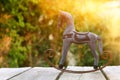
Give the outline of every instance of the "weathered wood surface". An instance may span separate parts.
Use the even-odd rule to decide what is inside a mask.
[[[106,80],[100,71],[96,71],[96,72],[87,73],[79,74],[67,73],[63,73],[63,74],[60,78],[60,80]],[[93,70],[93,67],[77,67],[71,66],[67,68],[71,70],[82,71]]]
[[[53,68],[46,68],[40,67],[36,67],[22,74],[20,74],[20,75],[15,77],[9,80],[55,80],[55,79],[60,72],[60,71],[57,70]]]
[[[29,67],[25,67],[27,68],[1,68],[0,71],[0,80],[6,80],[14,76],[18,75],[23,72],[31,68]]]
[[[110,80],[120,80],[120,66],[111,66],[113,67],[109,66],[107,68],[103,69],[105,73],[106,73]]]
[[[60,73],[62,72],[51,67],[38,67],[30,68],[32,67],[28,67],[26,68],[1,68],[0,71],[0,80],[107,80],[104,76],[101,71],[99,71],[88,73],[80,74],[66,73],[67,72]],[[109,76],[109,80],[120,80],[120,66],[107,66],[107,67],[103,69],[103,70],[107,76],[108,78]],[[81,71],[90,70],[94,68],[92,67],[82,67],[72,66],[68,66],[67,69],[74,70],[79,71],[77,70]]]

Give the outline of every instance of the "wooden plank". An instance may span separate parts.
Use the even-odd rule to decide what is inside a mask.
[[[82,74],[77,74],[64,72],[61,76],[59,80],[79,80],[80,76],[82,76]],[[78,67],[72,66],[68,66],[67,69],[70,70],[79,71],[77,70],[82,71],[83,69],[83,67]]]
[[[102,70],[107,74],[107,75],[110,79],[111,80],[120,80],[120,66],[108,66]]]
[[[25,71],[31,68],[29,67],[25,68],[1,68],[0,71],[0,80],[6,80],[14,76],[15,75],[20,74],[20,73]]]
[[[34,68],[33,68],[30,70],[26,72],[15,77],[9,80],[55,80],[57,76],[57,75],[61,72],[53,68],[47,67],[36,67]]]
[[[83,74],[80,78],[79,80],[106,80],[104,76],[101,72],[102,71],[94,71],[96,72],[87,73]],[[92,70],[94,68],[92,67],[84,67],[84,70]]]
[[[67,73],[65,72],[61,75],[59,76],[61,77],[57,78],[60,73],[61,72],[51,67],[37,67],[30,69],[32,68],[28,67],[26,68],[1,68],[0,71],[0,80],[106,80],[101,72],[99,71],[94,72],[90,73],[79,74]],[[103,69],[103,70],[107,76],[108,76],[110,80],[120,80],[119,73],[120,75],[120,66],[109,66]],[[67,69],[72,70],[81,71],[90,70],[94,68],[92,67],[88,67],[72,66],[68,66]],[[23,74],[20,74],[21,73]]]
[[[59,80],[106,80],[103,75],[100,71],[98,71],[89,73],[80,74],[66,73],[65,73],[61,76]],[[75,67],[69,66],[68,69],[75,70],[79,71],[77,70],[82,71],[91,70],[94,68],[92,67],[77,67],[73,66]]]

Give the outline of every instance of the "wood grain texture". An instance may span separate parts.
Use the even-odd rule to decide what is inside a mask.
[[[12,77],[25,71],[31,68],[29,67],[25,67],[27,68],[1,68],[0,71],[0,80],[6,80]]]
[[[120,66],[108,66],[102,70],[106,73],[110,80],[120,80]]]
[[[96,72],[87,73],[81,74],[76,74],[68,73],[64,73],[60,78],[60,80],[105,80],[105,79],[101,72],[100,71],[96,71]],[[94,68],[92,67],[78,67],[72,66],[74,67],[71,66],[69,67],[68,68],[68,69],[73,70],[79,71],[78,70],[80,71],[84,71],[91,70]]]
[[[92,73],[77,74],[63,72],[61,75],[61,71],[57,70],[52,67],[38,67],[30,68],[32,67],[29,67],[25,68],[1,68],[0,71],[0,80],[106,80],[106,79],[102,73],[101,71],[91,72]],[[120,66],[108,66],[103,69],[103,70],[107,76],[107,78],[108,76],[110,80],[120,80]],[[80,71],[84,71],[93,69],[93,67],[88,67],[72,66],[68,66],[67,69],[69,70]]]
[[[9,80],[55,80],[55,79],[60,72],[60,71],[57,70],[53,68],[48,67],[50,68],[46,67],[47,68],[43,67],[35,67],[30,70],[22,74],[20,74],[20,75],[15,77]]]

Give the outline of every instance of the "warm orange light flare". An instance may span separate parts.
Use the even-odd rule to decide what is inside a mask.
[[[75,28],[78,30],[82,31],[91,31],[92,28],[95,33],[97,28],[97,30],[100,30],[100,32],[99,34],[104,36],[103,38],[105,42],[104,44],[106,47],[106,45],[110,47],[108,48],[115,49],[113,50],[117,52],[116,53],[120,52],[120,30],[120,1],[118,0],[38,0],[40,4],[40,9],[44,10],[43,11],[43,15],[41,15],[40,21],[44,18],[49,18],[52,22],[53,17],[53,16],[58,15],[58,11],[61,10],[67,11],[71,13],[73,16],[75,24]],[[54,22],[54,20],[52,24],[51,22],[51,26]],[[48,15],[44,15],[44,13],[46,14]],[[106,31],[102,30],[105,29]]]
[[[46,11],[43,13],[47,13],[49,14],[45,17],[50,17],[56,15],[57,13],[57,11],[62,10],[68,11],[72,13],[72,14],[75,19],[79,17],[77,16],[81,16],[80,15],[85,17],[85,21],[89,22],[87,23],[95,24],[99,21],[105,22],[104,23],[110,32],[110,36],[115,37],[120,36],[119,34],[120,26],[119,28],[120,20],[120,2],[118,1],[101,0],[97,1],[99,0],[59,0],[61,1],[57,0],[53,0],[55,1],[48,0],[42,1],[43,0],[38,0],[38,1],[43,4],[38,6]],[[84,26],[87,24],[83,25]]]

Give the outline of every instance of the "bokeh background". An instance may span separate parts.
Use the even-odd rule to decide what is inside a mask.
[[[44,55],[44,50],[51,48],[57,51],[57,52],[52,60],[56,66],[58,64],[60,56],[61,56],[62,42],[62,34],[65,28],[65,25],[63,28],[59,29],[57,28],[58,14],[59,10],[67,11],[67,12],[71,13],[74,19],[75,27],[77,31],[82,32],[91,32],[95,33],[101,37],[103,41],[103,50],[111,52],[113,59],[110,65],[120,65],[120,1],[118,0],[0,0],[0,67],[14,67],[35,66],[50,66],[45,62],[43,54]],[[68,50],[67,61],[67,65],[85,66],[89,66],[93,65],[93,57],[87,45],[80,45],[72,44],[69,51]],[[99,63],[105,63],[104,59]]]

